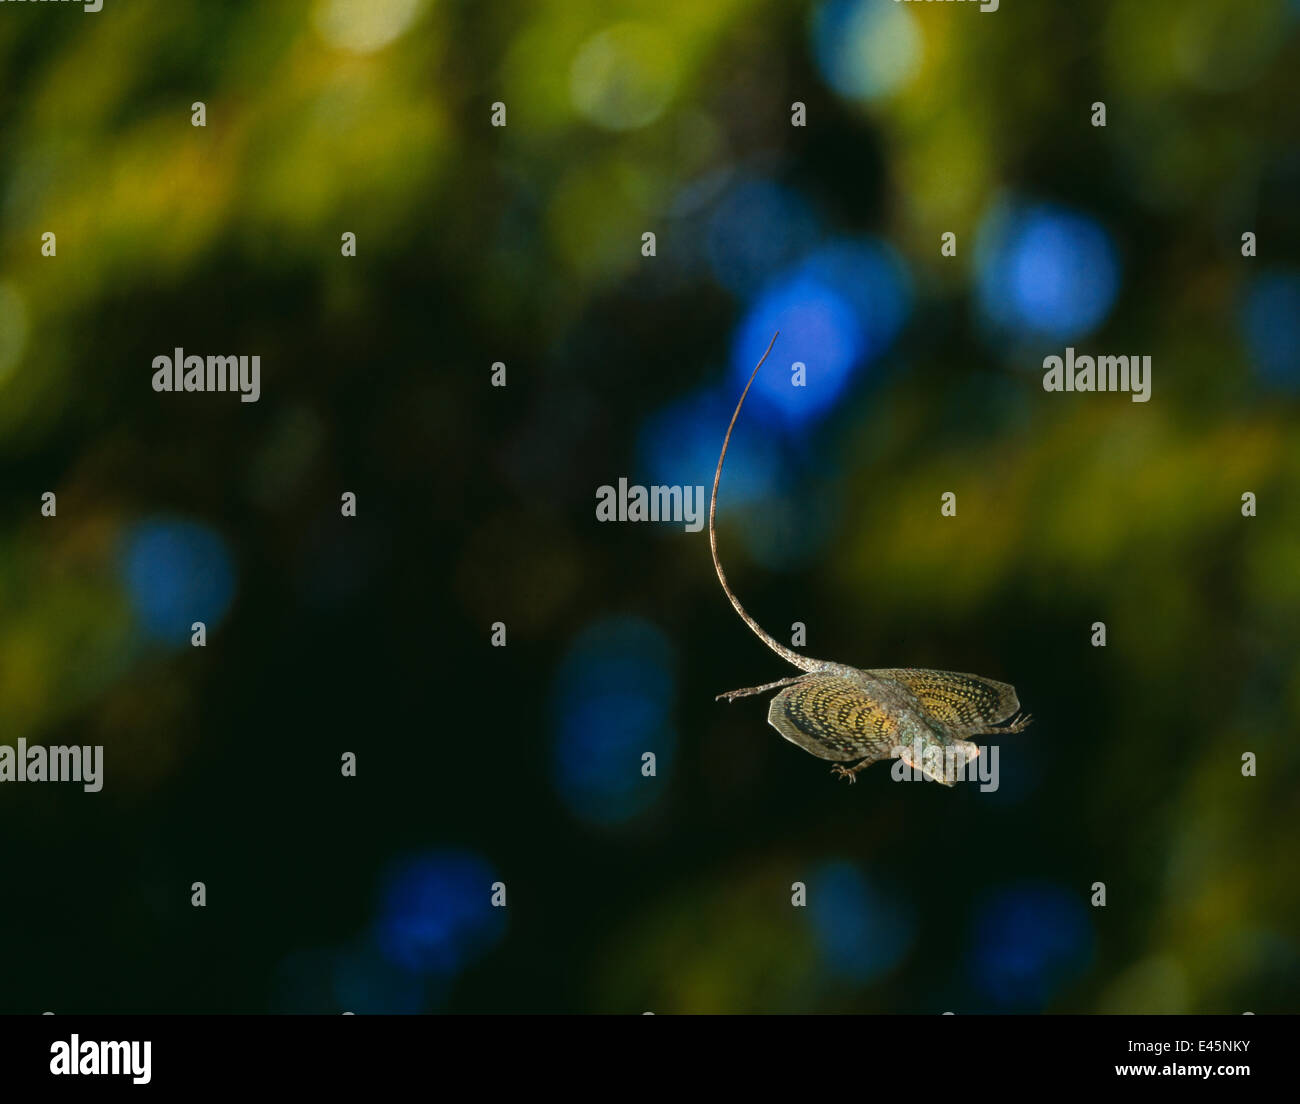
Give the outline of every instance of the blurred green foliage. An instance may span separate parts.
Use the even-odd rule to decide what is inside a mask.
[[[976,1011],[989,1007],[968,980],[974,918],[992,887],[1045,879],[1087,901],[1096,880],[1109,887],[1086,971],[1044,1005],[1053,1012],[1293,1010],[1300,906],[1294,863],[1300,770],[1300,507],[1296,396],[1262,384],[1240,335],[1239,302],[1254,267],[1297,264],[1297,13],[1285,3],[1154,3],[907,5],[920,55],[902,86],[870,102],[840,98],[816,72],[807,3],[338,1],[261,3],[106,2],[103,13],[0,4],[0,517],[0,739],[106,745],[106,788],[0,787],[0,822],[11,847],[2,930],[31,953],[0,976],[0,1010],[259,1011],[273,1007],[277,965],[296,948],[339,945],[367,927],[379,867],[394,853],[445,843],[486,855],[512,888],[510,936],[427,1007],[471,1011]],[[759,703],[714,704],[715,693],[781,676],[717,592],[702,534],[593,523],[593,488],[635,470],[636,433],[645,415],[702,381],[719,381],[741,302],[674,259],[692,232],[682,197],[698,181],[757,165],[810,197],[835,231],[876,233],[899,249],[917,282],[914,319],[883,375],[860,378],[817,436],[822,472],[804,472],[781,508],[789,526],[827,494],[835,521],[819,559],[778,575],[746,562],[737,524],[721,534],[738,592],[768,628],[807,621],[812,654],[867,666],[937,666],[1009,679],[1038,722],[1003,750],[1022,773],[1007,800],[890,783],[882,766],[846,788],[768,729]],[[1153,355],[1155,400],[1044,394],[1022,349],[985,340],[973,318],[974,239],[982,215],[1007,192],[1073,203],[1105,221],[1125,261],[1117,305],[1089,346]],[[678,646],[678,760],[654,809],[619,829],[578,824],[553,796],[547,696],[555,659],[584,624],[613,612],[649,617]],[[123,536],[141,517],[197,517],[225,536],[239,570],[236,603],[203,652],[154,646],[139,633],[119,567]],[[916,919],[911,951],[876,980],[853,985],[827,970],[788,886],[832,856],[887,880]],[[174,348],[262,355],[262,401],[152,394],[150,359]],[[340,753],[359,753],[356,783],[337,777]],[[358,493],[356,523],[338,518],[341,491]],[[486,646],[494,620],[510,624],[509,648]],[[492,361],[509,364],[509,388],[487,386]],[[210,887],[205,913],[187,903],[196,879]],[[1241,258],[1242,231],[1259,234],[1260,258]],[[38,515],[43,491],[58,492],[57,520]],[[654,263],[638,251],[644,229],[660,237]],[[946,230],[962,242],[956,262],[938,254]],[[1094,100],[1108,103],[1108,127],[1087,124]],[[794,100],[808,104],[809,127],[789,126]],[[1091,622],[1107,623],[1108,647],[1089,646]],[[1259,517],[1240,516],[1245,490],[1259,495]],[[356,260],[339,256],[342,233],[357,234]],[[954,520],[936,507],[950,489],[961,504]]]

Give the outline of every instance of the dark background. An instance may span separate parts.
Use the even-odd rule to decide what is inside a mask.
[[[1300,613],[1300,296],[1296,124],[1300,6],[1277,2],[906,4],[875,0],[781,3],[156,2],[109,0],[97,15],[66,4],[0,6],[0,740],[105,745],[105,786],[0,786],[0,1011],[15,1012],[1222,1012],[1295,1010]],[[705,485],[742,381],[775,328],[784,332],[745,409],[721,487],[719,547],[741,600],[779,640],[805,622],[809,654],[846,663],[968,670],[1015,683],[1035,726],[1001,742],[999,790],[894,784],[879,765],[848,787],[766,725],[766,696],[720,705],[713,695],[790,674],[736,619],[714,579],[704,531],[594,520],[596,487],[617,482]],[[262,399],[153,393],[151,359],[174,349],[262,357]],[[1043,392],[1042,357],[1077,351],[1153,356],[1152,398]]]

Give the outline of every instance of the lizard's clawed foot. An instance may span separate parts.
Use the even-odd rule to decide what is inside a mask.
[[[1024,731],[1032,722],[1033,718],[1031,714],[1025,714],[1004,726],[996,726],[981,730],[985,734],[1012,734]]]
[[[837,764],[830,769],[832,774],[838,777],[845,778],[851,783],[856,782],[855,772],[838,764]]]

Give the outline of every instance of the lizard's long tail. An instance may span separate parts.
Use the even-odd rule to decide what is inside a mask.
[[[781,644],[768,634],[745,609],[728,585],[717,551],[715,520],[717,497],[721,473],[731,435],[748,392],[756,376],[772,349],[779,332],[774,335],[751,375],[740,397],[725,435],[713,483],[709,515],[709,534],[712,557],[716,572],[723,589],[735,610],[756,635],[771,649],[789,663],[805,671],[813,671],[820,662],[799,654]]]

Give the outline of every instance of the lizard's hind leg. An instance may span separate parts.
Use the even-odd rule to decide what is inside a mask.
[[[729,702],[741,697],[750,696],[798,682],[807,677],[806,675],[789,677],[759,686],[735,690],[717,695],[715,700],[725,700]]]

